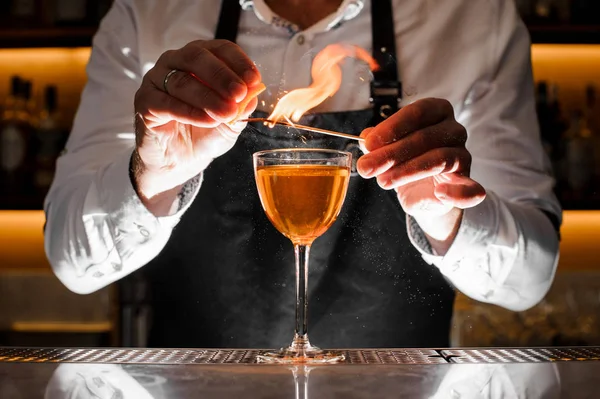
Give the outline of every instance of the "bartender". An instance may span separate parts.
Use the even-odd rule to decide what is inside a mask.
[[[212,0],[192,1],[116,0],[95,36],[86,85],[65,154],[58,161],[56,178],[46,200],[46,251],[57,277],[71,290],[85,295],[133,273],[142,273],[149,283],[153,315],[149,346],[278,348],[288,343],[294,318],[294,270],[291,244],[269,222],[261,207],[254,181],[251,155],[258,150],[295,147],[332,148],[351,152],[358,158],[341,215],[328,232],[312,244],[309,289],[311,339],[323,347],[430,347],[447,345],[456,289],[477,300],[520,311],[539,303],[551,285],[557,262],[561,210],[552,193],[553,179],[540,142],[534,104],[528,34],[511,1],[442,0],[434,3],[417,0]],[[230,123],[248,92],[262,81],[268,88],[243,111],[242,116],[267,116],[284,92],[309,85],[312,56],[331,43],[347,43],[369,50],[380,67],[371,76],[361,60],[345,59],[340,91],[299,120],[302,124],[364,136],[364,156],[354,141],[306,134],[303,142],[286,128]],[[189,142],[177,139],[184,134],[192,138]]]

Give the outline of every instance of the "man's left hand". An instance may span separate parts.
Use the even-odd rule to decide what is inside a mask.
[[[485,190],[480,184],[470,178],[471,155],[465,146],[467,135],[466,129],[455,120],[452,105],[444,99],[427,98],[406,106],[375,127],[366,129],[361,135],[365,140],[364,148],[367,153],[358,160],[357,167],[359,174],[365,178],[376,177],[378,184],[384,189],[396,189],[401,206],[406,213],[414,217],[428,237],[431,244],[439,255],[445,254],[455,237],[462,218],[462,209],[475,206],[483,201],[486,195]]]

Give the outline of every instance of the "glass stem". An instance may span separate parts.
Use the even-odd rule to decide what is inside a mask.
[[[301,350],[310,348],[310,344],[308,339],[307,320],[308,301],[307,290],[308,272],[310,245],[304,245],[294,244],[295,251],[296,271],[296,318],[294,339],[291,347],[297,350]]]

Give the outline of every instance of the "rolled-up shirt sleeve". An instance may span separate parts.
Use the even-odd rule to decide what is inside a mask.
[[[444,256],[436,256],[423,241],[419,227],[409,217],[408,228],[413,245],[421,251],[425,260],[437,266],[455,287],[473,299],[498,305],[514,310],[523,310],[535,305],[545,296],[552,282],[558,261],[559,239],[553,219],[561,223],[561,209],[553,193],[553,180],[549,163],[541,144],[536,116],[532,79],[529,36],[524,25],[518,17],[512,2],[492,1],[497,8],[497,26],[491,27],[495,43],[490,48],[491,53],[489,81],[477,82],[471,91],[471,95],[457,115],[457,120],[468,129],[467,148],[473,156],[471,176],[487,189],[487,197],[480,205],[464,211],[463,218],[454,242]]]
[[[87,69],[88,79],[64,154],[58,159],[55,179],[43,205],[46,213],[45,249],[55,274],[71,290],[78,293],[90,293],[131,273],[155,257],[166,244],[174,227],[191,202],[200,185],[199,178],[177,213],[167,217],[156,217],[145,208],[133,188],[129,173],[130,158],[134,148],[133,100],[142,78],[142,69],[138,59],[134,15],[126,0],[117,0],[103,21],[94,39],[92,53]]]

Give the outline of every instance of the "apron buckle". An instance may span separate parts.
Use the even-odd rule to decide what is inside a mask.
[[[401,100],[402,86],[401,82],[397,81],[389,81],[385,80],[383,81],[375,80],[371,82],[371,91],[370,102],[374,105],[376,113],[383,119],[386,119],[399,109],[399,105]]]

